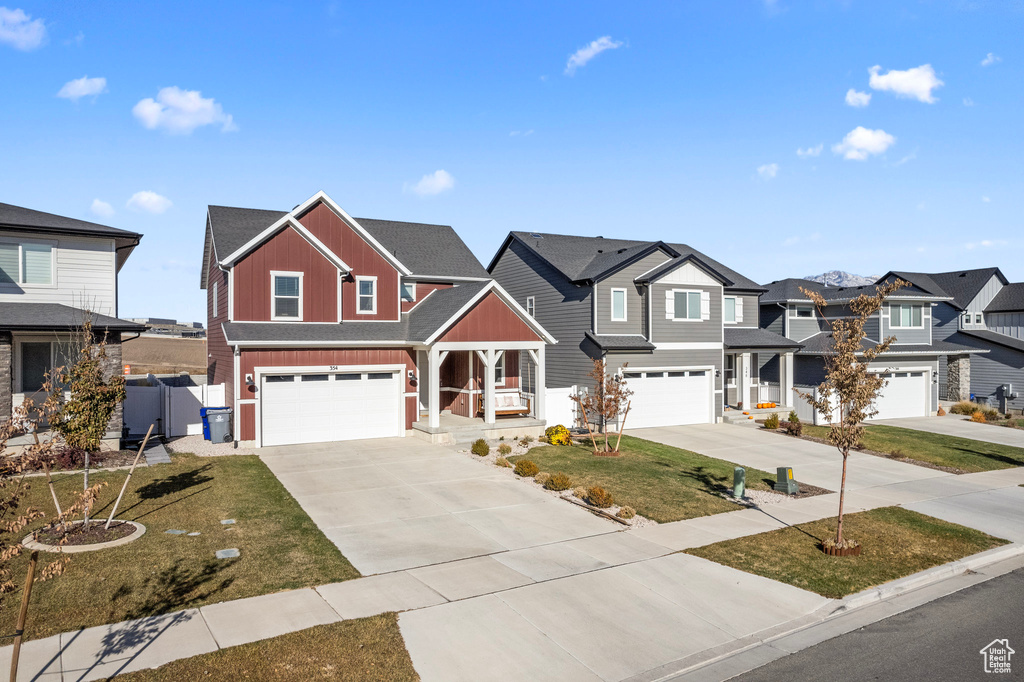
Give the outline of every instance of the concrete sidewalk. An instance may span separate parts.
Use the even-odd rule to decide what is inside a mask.
[[[943,417],[921,417],[872,421],[872,425],[877,424],[923,431],[1016,447],[1024,448],[1024,430],[1003,427],[995,425],[974,423],[965,417],[950,414]]]

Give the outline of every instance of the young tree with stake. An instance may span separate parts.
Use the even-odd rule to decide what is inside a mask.
[[[622,415],[622,422],[618,424],[619,432],[615,451],[617,453],[630,403],[629,398],[633,393],[627,386],[625,378],[619,374],[607,375],[605,363],[602,359],[594,359],[592,371],[588,375],[594,382],[593,390],[586,393],[580,392],[570,397],[579,407],[596,453],[600,449],[590,423],[591,414],[598,419],[598,427],[605,435],[603,452],[612,452],[610,445],[610,435],[605,426],[610,422],[617,422],[620,414]],[[629,365],[625,364],[621,366],[623,370]]]

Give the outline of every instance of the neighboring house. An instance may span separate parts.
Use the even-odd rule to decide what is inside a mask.
[[[884,376],[887,382],[875,404],[878,414],[873,418],[880,419],[933,415],[937,412],[939,396],[940,359],[948,355],[972,355],[983,351],[970,347],[963,335],[936,333],[945,324],[941,306],[953,300],[944,292],[913,286],[899,290],[889,297],[881,309],[868,320],[865,329],[868,345],[891,337],[895,340],[886,352],[870,364],[870,368]],[[760,302],[760,322],[762,327],[792,339],[802,345],[795,359],[794,382],[799,389],[806,391],[820,384],[825,378],[825,357],[831,353],[830,320],[851,315],[850,302],[861,294],[874,295],[876,285],[855,287],[832,287],[802,279],[787,279],[770,283]],[[818,311],[803,289],[819,293],[827,303],[823,311]],[[819,423],[821,415],[812,413],[808,404],[799,399],[797,411]],[[775,370],[765,366],[761,374],[771,376]]]
[[[889,272],[882,279],[900,278],[913,284],[916,289],[928,292],[943,299],[933,308],[932,333],[936,339],[954,342],[979,352],[943,355],[939,363],[939,396],[949,400],[964,400],[972,397],[989,403],[1003,411],[1024,409],[1024,283],[1010,283],[997,267],[939,273]]]
[[[548,349],[546,378],[533,376],[523,368],[523,376],[531,391],[544,386],[549,394],[547,421],[573,422],[569,394],[593,385],[588,376],[595,359],[603,359],[609,373],[622,373],[633,393],[627,428],[714,422],[723,416],[724,405],[749,407],[770,391],[775,401],[783,404],[791,393],[787,386],[762,386],[757,373],[762,357],[782,357],[784,367],[798,345],[780,335],[758,328],[758,299],[763,287],[684,244],[521,232],[510,233],[494,257],[487,271],[542,325],[558,339],[558,344]],[[782,382],[788,381],[788,372],[782,371]]]
[[[321,191],[289,212],[209,206],[201,283],[208,295],[209,384],[224,384],[235,414],[235,439],[261,446],[407,435],[411,430],[431,438],[445,436],[454,425],[477,425],[490,434],[500,430],[499,418],[506,414],[543,415],[545,397],[520,390],[520,361],[543,365],[546,345],[554,339],[494,282],[451,227],[353,218]],[[534,418],[517,429],[523,435],[544,425]]]
[[[0,419],[9,420],[13,409],[29,399],[37,403],[46,397],[40,393],[47,373],[74,360],[70,342],[72,334],[90,319],[97,336],[106,337],[109,375],[121,373],[121,332],[142,332],[145,326],[117,318],[118,273],[141,238],[137,233],[6,204],[0,204]],[[119,406],[108,427],[107,444],[113,444],[121,435],[122,410]]]

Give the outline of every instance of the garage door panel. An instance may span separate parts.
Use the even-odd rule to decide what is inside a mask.
[[[929,373],[924,371],[888,372],[882,375],[888,382],[882,389],[873,406],[879,411],[872,419],[889,419],[926,416],[930,413],[930,380]]]
[[[628,424],[631,428],[643,428],[700,423],[708,423],[711,419],[711,373],[706,371],[671,370],[662,372],[626,372],[628,386],[633,392]]]

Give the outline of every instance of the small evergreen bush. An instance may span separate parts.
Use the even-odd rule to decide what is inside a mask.
[[[593,506],[604,509],[611,507],[613,503],[613,499],[612,495],[601,487],[595,486],[587,489],[587,494],[586,501]]]
[[[789,413],[788,422],[800,424],[800,420],[795,410],[794,410]]]
[[[504,456],[511,454],[513,448],[509,444],[501,443],[498,447],[498,451],[499,455]]]
[[[616,516],[622,519],[626,520],[634,518],[636,514],[635,510],[629,506],[624,506],[617,512]]]
[[[539,468],[535,463],[530,460],[524,460],[526,459],[517,461],[514,468],[514,474],[523,477],[532,477],[539,473]]]
[[[572,481],[568,475],[559,471],[553,475],[545,482],[544,487],[550,490],[557,491],[564,491],[570,489],[572,486]]]
[[[471,449],[472,453],[479,456],[487,456],[491,450],[485,439],[481,438],[473,442]]]
[[[777,413],[773,413],[766,418],[764,425],[765,428],[771,430],[778,430],[780,421]]]

